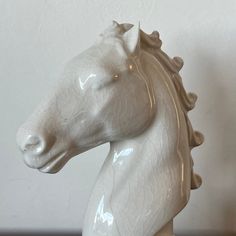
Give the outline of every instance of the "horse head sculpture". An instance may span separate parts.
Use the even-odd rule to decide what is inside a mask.
[[[171,59],[161,50],[161,42],[157,30],[149,35],[143,32],[138,25],[114,23],[102,33],[94,45],[70,61],[66,67],[60,80],[52,92],[39,106],[26,123],[21,126],[17,135],[17,142],[24,156],[24,160],[27,165],[46,173],[55,173],[61,169],[70,158],[106,142],[110,142],[110,150],[98,177],[90,199],[85,219],[83,231],[83,236],[135,236],[172,235],[172,221],[174,216],[185,207],[188,201],[191,188],[198,188],[201,183],[200,177],[193,172],[193,163],[190,149],[203,143],[203,136],[193,129],[186,113],[194,107],[197,96],[192,93],[187,94],[183,86],[179,71],[183,65],[182,59],[178,57]]]

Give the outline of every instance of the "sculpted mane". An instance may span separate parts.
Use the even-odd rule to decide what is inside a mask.
[[[194,131],[191,123],[188,117],[188,111],[192,110],[195,106],[196,101],[198,96],[193,93],[187,93],[183,85],[181,76],[180,76],[179,72],[183,65],[183,60],[179,57],[175,57],[172,59],[165,53],[161,49],[162,42],[159,37],[159,33],[156,31],[149,35],[144,32],[140,29],[140,44],[143,49],[151,54],[162,64],[166,71],[170,76],[176,90],[181,106],[182,111],[183,111],[187,127],[189,147],[191,153],[191,149],[202,144],[203,142],[203,136],[199,131]],[[193,172],[193,161],[192,157],[190,152],[190,157],[192,164],[191,189],[195,189],[201,186],[201,177]]]
[[[183,85],[181,76],[180,76],[179,72],[183,66],[184,62],[180,57],[175,57],[172,59],[164,52],[161,50],[162,42],[160,39],[158,31],[154,31],[150,34],[146,34],[145,32],[140,29],[140,47],[144,50],[152,55],[161,63],[165,70],[170,76],[172,82],[177,93],[180,105],[185,118],[187,129],[189,145],[189,157],[191,160],[192,165],[191,176],[191,188],[194,189],[199,188],[202,182],[201,177],[193,172],[193,165],[194,163],[191,154],[191,150],[196,147],[202,144],[204,139],[203,135],[199,131],[195,131],[192,126],[191,122],[188,117],[188,112],[194,108],[197,100],[197,95],[193,93],[187,93]],[[120,36],[130,29],[134,25],[126,23],[122,24],[118,24],[117,22],[113,21],[113,26],[104,31],[100,36],[107,39],[111,38],[119,40]]]

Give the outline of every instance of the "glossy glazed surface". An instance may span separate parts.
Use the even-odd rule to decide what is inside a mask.
[[[184,89],[178,72],[184,64],[180,58],[171,59],[160,50],[161,43],[157,31],[149,35],[140,30],[139,25],[123,24],[114,23],[102,33],[94,45],[69,62],[57,86],[19,130],[17,136],[17,141],[24,155],[25,164],[46,173],[55,173],[61,169],[69,159],[76,155],[106,142],[111,142],[110,151],[96,182],[87,210],[83,232],[85,236],[105,235],[114,236],[122,235],[137,236],[143,236],[164,235],[158,233],[187,203],[191,187],[196,189],[200,184],[200,178],[192,172],[191,148],[202,143],[202,134],[193,131],[187,116],[187,111],[193,108],[196,100],[196,95],[186,93]],[[165,235],[171,235],[169,231]]]

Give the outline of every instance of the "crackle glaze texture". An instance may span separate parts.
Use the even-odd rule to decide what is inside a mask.
[[[99,37],[94,45],[70,61],[66,67],[62,76],[56,87],[52,92],[40,105],[24,125],[20,127],[17,136],[17,141],[24,156],[24,160],[27,165],[46,173],[56,173],[63,167],[68,160],[74,156],[106,142],[110,142],[110,151],[99,174],[88,205],[83,231],[83,236],[168,236],[173,235],[173,217],[184,208],[188,201],[191,188],[196,188],[200,186],[201,178],[193,173],[193,164],[190,152],[192,148],[201,144],[203,140],[202,134],[193,130],[186,112],[193,109],[197,96],[192,93],[187,94],[183,86],[179,71],[183,65],[182,59],[178,57],[171,59],[161,50],[161,43],[157,30],[149,35],[143,32],[138,25],[112,23]]]

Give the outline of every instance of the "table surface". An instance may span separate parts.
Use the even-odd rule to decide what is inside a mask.
[[[28,231],[26,232],[20,231],[20,232],[14,231],[16,232],[0,232],[0,236],[81,236],[83,235],[79,232],[38,232],[32,232]],[[236,232],[228,232],[210,231],[185,231],[181,232],[178,232],[177,231],[176,236],[236,236]]]

